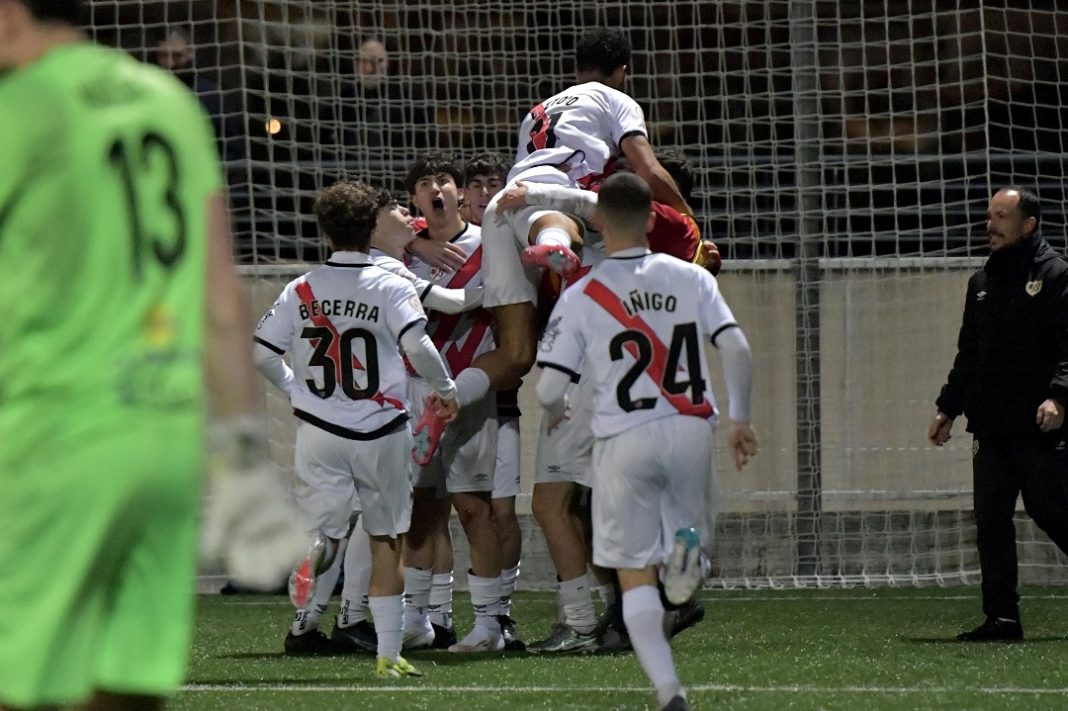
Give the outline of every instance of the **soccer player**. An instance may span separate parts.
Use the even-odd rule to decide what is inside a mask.
[[[538,362],[544,369],[537,388],[538,399],[552,416],[564,417],[567,387],[586,371],[593,387],[593,540],[595,564],[617,570],[623,592],[623,614],[638,660],[655,687],[660,708],[688,709],[663,628],[664,612],[661,594],[673,605],[691,599],[702,579],[698,558],[701,542],[695,530],[704,529],[706,495],[712,474],[711,438],[716,415],[702,344],[708,339],[721,350],[730,401],[731,424],[728,441],[739,471],[756,451],[757,441],[749,422],[751,359],[748,344],[711,275],[699,267],[649,251],[645,233],[652,218],[650,187],[636,175],[621,173],[606,179],[598,198],[607,259],[562,294],[540,344]],[[662,590],[658,590],[660,568],[665,569]]]
[[[419,468],[415,476],[416,495],[413,510],[413,531],[406,554],[406,633],[410,644],[416,644],[416,634],[424,640],[431,636],[424,604],[430,591],[433,556],[427,535],[447,522],[448,509],[434,503],[439,491],[448,493],[469,541],[471,562],[468,578],[476,624],[465,638],[449,646],[451,652],[497,651],[505,647],[500,626],[500,544],[490,502],[494,479],[497,428],[495,397],[488,393],[465,408],[462,414],[440,437],[440,447],[423,449],[418,439],[412,456]],[[481,279],[481,231],[461,218],[458,206],[460,173],[454,164],[438,154],[417,161],[409,170],[405,182],[414,204],[427,219],[427,227],[418,238],[453,243],[468,255],[463,267],[449,273],[413,258],[409,266],[416,275],[455,288],[478,284]],[[461,316],[431,315],[428,331],[454,377],[468,367],[474,357],[492,347],[489,315],[481,311]]]
[[[280,484],[269,472],[250,353],[247,293],[232,267],[228,219],[210,121],[191,92],[163,71],[87,41],[77,28],[82,4],[73,0],[0,0],[0,299],[5,312],[0,322],[0,552],[0,707],[30,708],[77,704],[88,709],[158,709],[185,678],[192,621],[198,514],[204,463],[205,390],[212,404],[213,473],[217,484],[206,523],[205,542],[242,584],[276,584],[307,542]]]
[[[419,676],[419,672],[400,656],[404,581],[400,566],[403,540],[411,518],[411,486],[408,474],[412,438],[408,422],[406,359],[434,391],[429,406],[439,408],[442,419],[451,420],[457,412],[454,384],[425,331],[426,316],[412,283],[371,264],[367,253],[379,210],[393,200],[388,194],[359,182],[342,181],[320,192],[314,207],[318,222],[333,251],[326,264],[289,283],[257,328],[257,360],[264,369],[289,368],[279,359],[292,349],[293,370],[283,376],[298,421],[296,449],[297,498],[322,542],[310,552],[297,583],[327,570],[348,530],[350,516],[358,497],[362,510],[360,523],[371,537],[372,570],[368,598],[378,637],[376,673],[379,677]],[[269,356],[264,351],[273,352],[275,365],[262,365]]]
[[[496,393],[498,430],[497,441],[497,456],[491,505],[501,543],[501,611],[500,620],[507,651],[522,650],[525,646],[518,636],[511,614],[511,604],[520,569],[522,536],[515,506],[516,498],[520,492],[520,443],[518,387]],[[511,165],[495,153],[476,154],[465,166],[461,194],[463,209],[469,222],[481,227],[486,209],[494,196],[504,188]]]

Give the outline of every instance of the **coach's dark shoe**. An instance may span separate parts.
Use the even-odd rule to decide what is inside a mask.
[[[300,635],[295,635],[289,632],[284,642],[284,651],[286,655],[297,656],[333,655],[344,654],[344,650],[318,630],[313,630]]]
[[[514,621],[507,615],[499,615],[498,619],[505,644],[504,650],[509,651],[522,651],[526,649],[525,643],[519,638]]]
[[[445,627],[434,623],[430,623],[435,635],[431,647],[433,649],[447,649],[457,643],[458,639],[454,627]]]
[[[702,603],[692,598],[680,606],[665,613],[665,631],[669,639],[674,637],[684,630],[697,624],[705,618],[705,609]]]
[[[662,707],[661,711],[690,711],[690,707],[686,698],[681,695],[676,695],[664,706]]]
[[[340,647],[359,653],[377,654],[377,635],[374,625],[366,620],[361,620],[353,625],[346,627],[339,627],[336,622],[331,635],[331,640]]]
[[[970,631],[959,634],[956,639],[962,642],[1016,641],[1023,640],[1023,631],[1020,622],[1014,619],[989,617],[983,624]]]

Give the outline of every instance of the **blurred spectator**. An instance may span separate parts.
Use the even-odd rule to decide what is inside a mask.
[[[425,104],[415,94],[413,85],[390,73],[391,63],[388,50],[382,40],[366,36],[361,42],[355,55],[352,78],[342,77],[340,103],[340,134],[343,159],[350,169],[365,170],[367,161],[384,156],[373,149],[385,147],[414,151],[427,146],[425,131],[419,130],[428,123]]]
[[[176,29],[172,30],[157,43],[155,50],[156,63],[173,74],[194,92],[209,115],[215,129],[220,155],[225,161],[240,160],[245,156],[241,133],[237,128],[237,123],[227,117],[223,96],[218,85],[198,71],[195,62],[195,54],[188,32]]]

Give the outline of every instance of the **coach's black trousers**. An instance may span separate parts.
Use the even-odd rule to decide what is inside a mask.
[[[977,528],[977,541],[982,577],[983,611],[989,617],[1001,617],[1019,620],[1017,584],[1018,579],[1016,540],[1013,519],[1018,495],[1022,494],[1026,512],[1063,552],[1068,553],[1068,444],[1068,434],[1063,429],[1054,435],[1012,438],[980,438],[973,459],[974,505]]]

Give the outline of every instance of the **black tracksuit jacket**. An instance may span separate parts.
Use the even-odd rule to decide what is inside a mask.
[[[1040,435],[1035,419],[1038,406],[1049,397],[1068,407],[1068,262],[1036,234],[1021,243],[992,254],[983,267],[970,277],[955,362],[936,402],[938,410],[952,418],[964,413],[968,420],[967,430],[978,438]]]

